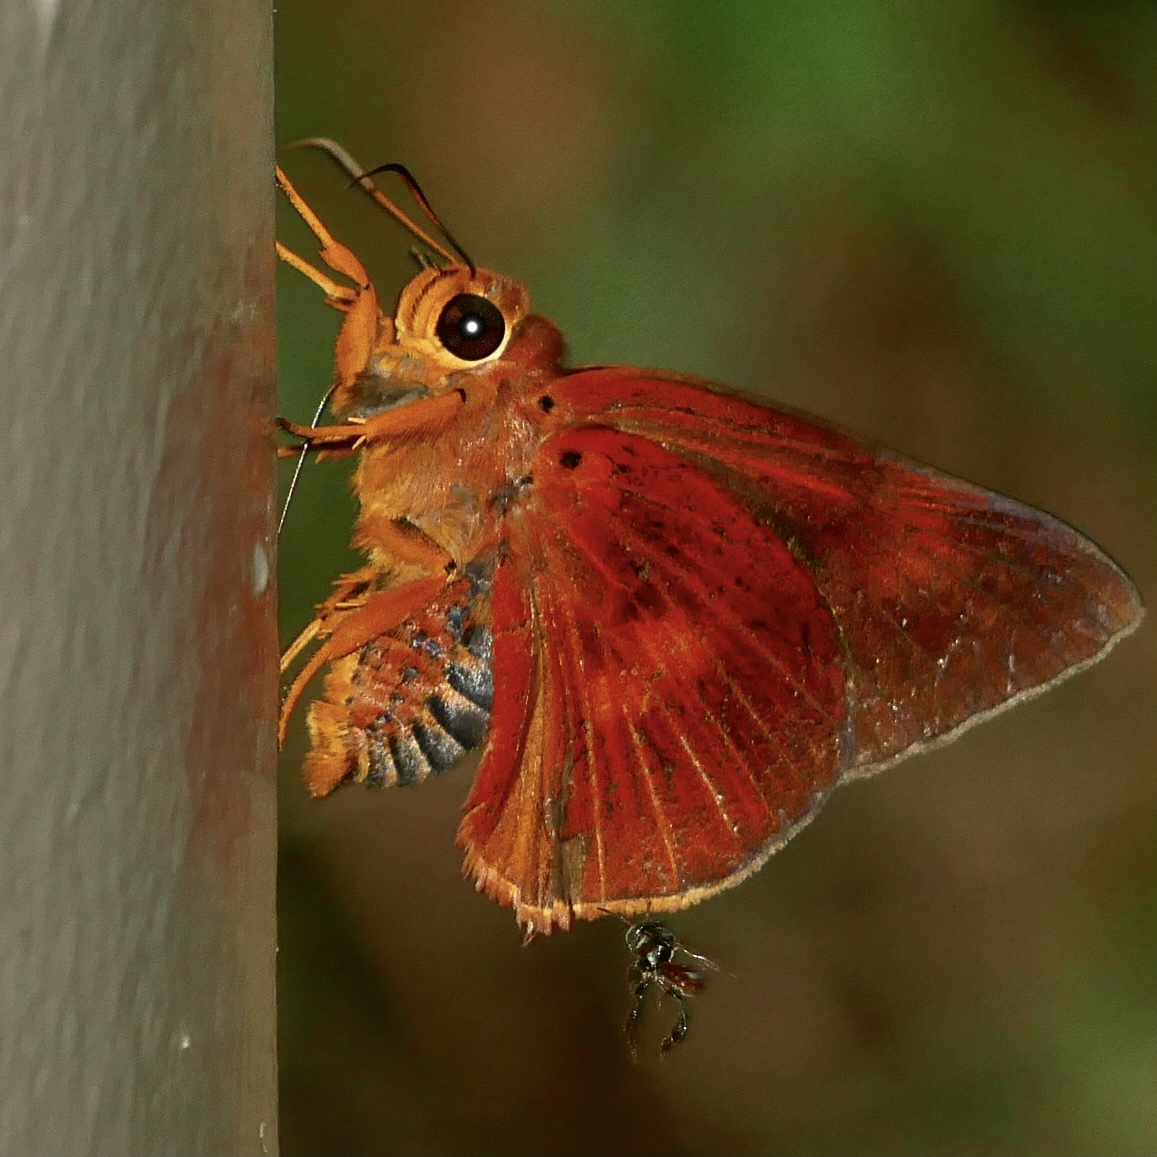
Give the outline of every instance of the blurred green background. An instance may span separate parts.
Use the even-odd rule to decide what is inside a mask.
[[[1152,3],[843,1],[825,3],[407,2],[278,0],[278,143],[317,133],[339,138],[367,165],[404,160],[476,261],[518,277],[568,335],[574,362],[623,362],[689,371],[816,412],[915,457],[1052,511],[1091,534],[1131,572],[1154,607],[1154,13]],[[297,779],[304,737],[299,719],[284,762],[281,961],[283,1150],[286,1154],[1151,1153],[1155,1150],[1153,616],[1101,666],[940,750],[838,794],[815,824],[749,882],[672,921],[682,936],[727,969],[694,1004],[691,1038],[665,1063],[629,1064],[622,1036],[628,956],[613,920],[522,947],[513,918],[462,881],[453,838],[471,767],[413,789],[307,801]],[[281,546],[282,626],[292,635],[352,558],[346,546],[353,509],[341,464],[308,469]],[[330,227],[366,261],[387,304],[413,270],[405,236],[314,154],[281,156]],[[338,317],[304,279],[285,269],[281,284],[283,413],[305,422],[330,378]],[[309,235],[285,213],[280,236],[311,255]],[[652,1044],[670,1012],[650,1013]]]

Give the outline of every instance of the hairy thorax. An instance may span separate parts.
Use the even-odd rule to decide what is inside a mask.
[[[399,529],[427,538],[447,553],[460,568],[499,541],[503,517],[530,493],[530,464],[544,436],[525,409],[503,397],[512,387],[501,383],[497,389],[480,389],[475,381],[462,384],[466,401],[447,430],[436,440],[425,439],[365,447],[353,483],[363,502],[354,543],[367,553],[371,563],[389,573],[394,582],[405,581],[424,569],[417,557],[407,558],[406,539],[398,534]]]

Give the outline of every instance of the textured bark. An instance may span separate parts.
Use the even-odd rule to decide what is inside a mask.
[[[273,715],[276,707],[269,418],[272,412],[272,95],[269,9],[255,0],[130,0],[120,4],[27,0],[0,6],[0,387],[3,413],[0,536],[0,1153],[259,1153],[275,1151]]]

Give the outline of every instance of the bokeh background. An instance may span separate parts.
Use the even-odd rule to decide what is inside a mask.
[[[278,0],[278,142],[316,133],[338,137],[367,165],[403,159],[476,260],[520,278],[568,335],[574,362],[625,362],[694,372],[827,417],[910,455],[1057,513],[1097,539],[1133,574],[1154,607],[1154,440],[1153,5],[1032,0],[837,0],[824,4],[661,2]],[[285,1154],[1152,1153],[1155,1148],[1154,618],[1099,667],[936,752],[837,794],[816,823],[749,882],[672,921],[681,936],[725,965],[694,1006],[691,1038],[665,1062],[629,1063],[621,1029],[628,1002],[622,926],[609,920],[523,947],[512,917],[463,882],[453,838],[471,767],[412,789],[306,801],[297,779],[305,736],[299,720],[284,762],[281,961],[283,1146]],[[337,573],[356,564],[346,545],[353,509],[341,464],[308,468],[281,545],[282,615],[287,636],[298,630]],[[287,167],[333,229],[365,259],[386,302],[413,270],[403,232],[352,191],[320,155],[282,153]],[[283,412],[305,422],[330,379],[336,316],[304,280],[286,269],[281,284]],[[287,213],[280,235],[308,254],[311,240]],[[651,1047],[671,1010],[650,1014]]]

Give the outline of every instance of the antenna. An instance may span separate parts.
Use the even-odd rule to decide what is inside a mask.
[[[477,267],[450,233],[432,208],[417,182],[405,167],[394,162],[368,171],[341,145],[329,138],[313,137],[294,142],[289,148],[316,148],[330,156],[353,180],[361,188],[402,225],[432,249],[452,263],[462,260],[470,269],[473,274]],[[447,247],[435,239],[394,203],[372,180],[373,175],[385,172],[393,172],[401,178],[435,227],[441,232],[451,248]]]

